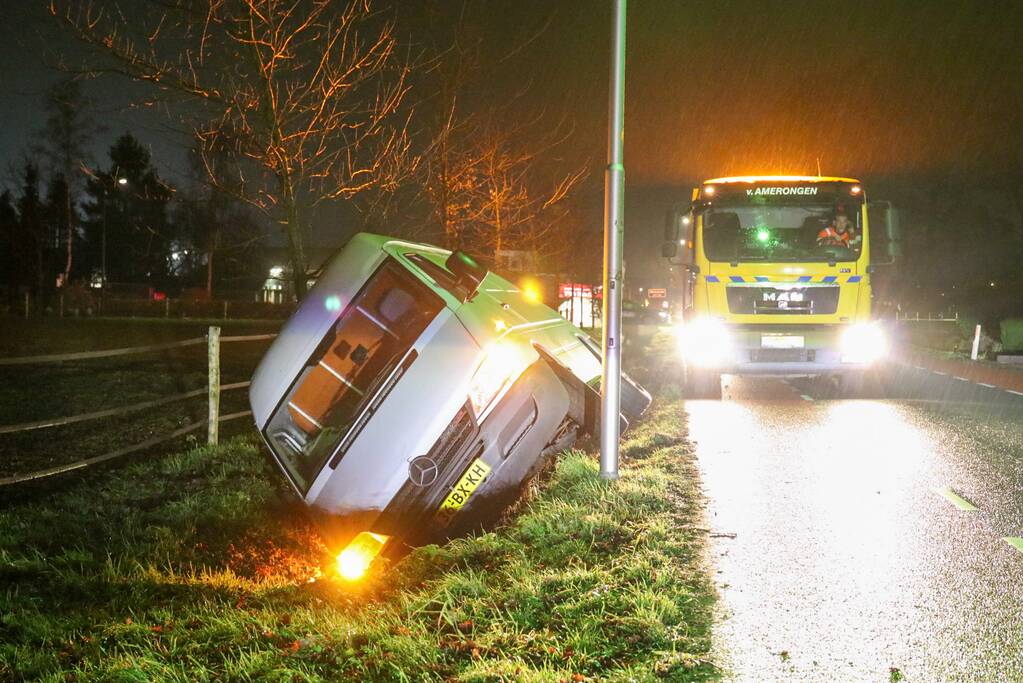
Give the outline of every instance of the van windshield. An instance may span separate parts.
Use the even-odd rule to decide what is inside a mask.
[[[317,474],[370,400],[443,306],[440,298],[396,261],[388,258],[349,303],[338,302],[341,314],[306,364],[268,423],[266,433],[268,441],[300,490],[306,492]]]

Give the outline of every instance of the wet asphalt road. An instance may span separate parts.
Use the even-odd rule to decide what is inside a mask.
[[[738,681],[1023,681],[1023,545],[1017,550],[1005,538],[1023,537],[1023,397],[901,365],[879,372],[856,398],[838,398],[826,381],[726,377],[723,401],[687,401],[685,406],[708,500],[707,518],[711,533],[710,558],[721,597],[715,649]]]

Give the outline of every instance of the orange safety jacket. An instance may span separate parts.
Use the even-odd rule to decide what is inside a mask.
[[[848,247],[850,240],[850,235],[848,231],[840,233],[832,226],[830,225],[820,231],[817,238],[817,242],[826,242],[834,245]]]

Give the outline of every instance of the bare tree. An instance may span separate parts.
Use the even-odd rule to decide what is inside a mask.
[[[547,141],[518,127],[503,125],[489,116],[484,126],[482,116],[471,115],[460,123],[451,120],[440,132],[430,153],[426,154],[424,166],[425,186],[436,220],[442,227],[449,246],[493,255],[495,262],[502,250],[526,250],[541,256],[552,256],[561,252],[566,242],[557,238],[565,214],[567,198],[586,174],[585,167],[563,171],[547,154],[564,139],[560,137]]]
[[[287,237],[296,294],[301,297],[306,289],[308,211],[319,202],[351,198],[370,189],[395,187],[409,165],[408,119],[400,110],[408,89],[408,67],[399,60],[393,23],[371,9],[369,0],[159,0],[127,17],[113,0],[52,0],[52,12],[82,40],[98,49],[106,60],[89,66],[89,71],[117,73],[150,84],[166,94],[186,96],[194,102],[182,110],[206,151],[231,147],[242,161],[231,184],[241,198],[280,223]],[[210,164],[210,182],[220,182],[219,173]]]
[[[542,256],[553,256],[565,243],[551,238],[560,226],[570,194],[586,174],[585,166],[568,169],[556,153],[569,136],[568,126],[552,124],[548,115],[535,112],[526,102],[530,86],[528,79],[518,81],[514,90],[495,88],[494,70],[509,68],[509,64],[548,26],[529,36],[516,36],[496,46],[487,37],[480,12],[486,3],[464,3],[442,17],[447,22],[429,33],[434,42],[426,47],[430,58],[421,74],[428,99],[415,108],[426,138],[417,177],[432,219],[450,248],[465,248],[495,257],[503,250],[528,250]]]
[[[47,91],[45,101],[47,117],[43,133],[45,141],[40,150],[48,162],[50,174],[63,179],[67,189],[62,198],[61,212],[63,216],[60,222],[65,228],[65,255],[61,281],[65,284],[69,283],[73,264],[73,246],[77,225],[75,208],[82,188],[87,160],[86,149],[97,127],[88,112],[89,102],[82,92],[80,83],[76,80],[69,78],[59,82]]]

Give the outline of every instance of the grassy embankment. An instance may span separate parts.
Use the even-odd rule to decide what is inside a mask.
[[[7,499],[0,510],[0,680],[494,680],[705,680],[717,674],[708,659],[712,588],[700,565],[699,498],[678,402],[663,399],[625,441],[622,480],[612,486],[597,478],[594,454],[578,451],[563,456],[546,480],[506,523],[492,533],[415,551],[398,565],[358,586],[346,585],[333,573],[331,556],[250,437],[235,439],[217,449],[201,448],[94,473]],[[108,343],[87,342],[91,348],[131,343],[122,332]],[[636,368],[647,382],[655,375]],[[198,330],[179,330],[184,338]]]
[[[625,441],[622,479],[612,486],[598,479],[593,453],[564,454],[547,480],[505,525],[490,533],[416,551],[392,568],[357,586],[346,585],[332,573],[330,555],[250,439],[238,438],[217,449],[198,449],[98,475],[33,502],[21,502],[0,511],[0,680],[448,680],[707,680],[717,674],[708,660],[712,588],[700,565],[699,497],[677,402],[664,401]]]

